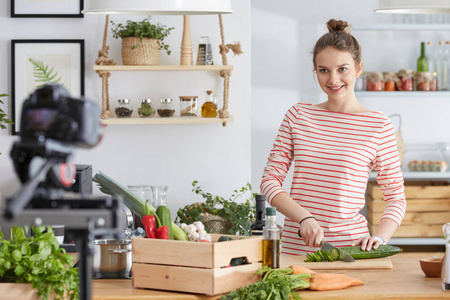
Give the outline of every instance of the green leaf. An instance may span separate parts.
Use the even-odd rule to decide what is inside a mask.
[[[33,66],[33,73],[36,82],[43,82],[51,84],[58,83],[61,79],[61,77],[54,79],[58,76],[58,72],[54,71],[54,67],[52,67],[49,71],[49,66],[44,64],[42,61],[36,60],[29,58],[29,60]],[[38,88],[43,86],[45,85],[39,85]]]

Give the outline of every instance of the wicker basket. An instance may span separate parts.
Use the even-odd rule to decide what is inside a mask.
[[[231,223],[226,219],[220,216],[206,213],[202,214],[201,215],[201,221],[204,225],[205,227],[210,229],[210,233],[219,234],[228,234],[228,230],[231,228]]]
[[[158,41],[153,39],[147,38],[143,38],[141,43],[139,37],[127,37],[122,39],[122,57],[123,65],[157,65],[159,61],[159,46]],[[138,45],[139,46],[133,49],[134,45]]]

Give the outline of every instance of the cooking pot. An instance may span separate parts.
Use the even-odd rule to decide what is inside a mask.
[[[94,278],[108,278],[112,279],[125,278],[131,278],[132,255],[131,248],[131,240],[102,239],[93,241],[94,248],[93,269],[93,274]]]

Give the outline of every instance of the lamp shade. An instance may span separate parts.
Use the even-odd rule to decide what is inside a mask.
[[[384,13],[407,14],[450,14],[450,0],[379,0],[377,9],[375,9],[375,12]]]
[[[232,13],[231,4],[230,0],[84,0],[84,8],[82,11],[83,14],[106,14],[111,15],[115,14],[134,15],[142,14],[145,15],[188,15],[211,14],[225,14]]]

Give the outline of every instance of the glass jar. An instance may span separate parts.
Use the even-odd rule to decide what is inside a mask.
[[[133,110],[129,99],[118,99],[118,104],[116,108],[115,109],[115,113],[118,118],[124,118],[131,117]]]
[[[430,86],[430,91],[438,91],[438,76],[437,72],[433,72],[432,75],[432,80]]]
[[[183,116],[197,116],[197,110],[198,110],[197,106],[197,102],[198,96],[181,96],[179,97],[180,101],[180,115]]]
[[[365,83],[366,77],[366,73],[364,72],[362,72],[358,78],[356,80],[354,88],[355,91],[365,91],[366,89],[366,81]]]
[[[167,98],[165,99],[161,99],[160,102],[161,102],[157,110],[159,116],[162,117],[171,117],[174,115],[175,111],[174,107],[171,102],[172,102],[172,100],[171,98]]]
[[[150,117],[154,115],[155,113],[155,109],[153,105],[152,104],[151,99],[142,99],[140,100],[141,104],[139,109],[138,107],[138,113],[140,117]]]
[[[384,86],[383,79],[383,74],[380,72],[369,72],[371,73],[367,73],[367,77],[366,84],[367,91],[383,91]]]
[[[398,86],[402,85],[396,73],[394,72],[383,72],[384,87],[384,91],[394,91],[398,90]]]
[[[401,85],[400,90],[403,91],[413,91],[414,89],[413,71],[408,69],[401,69],[397,74],[399,78],[401,81]]]
[[[432,80],[432,73],[428,72],[417,72],[414,76],[414,81],[416,85],[416,90],[419,91],[430,91]]]

